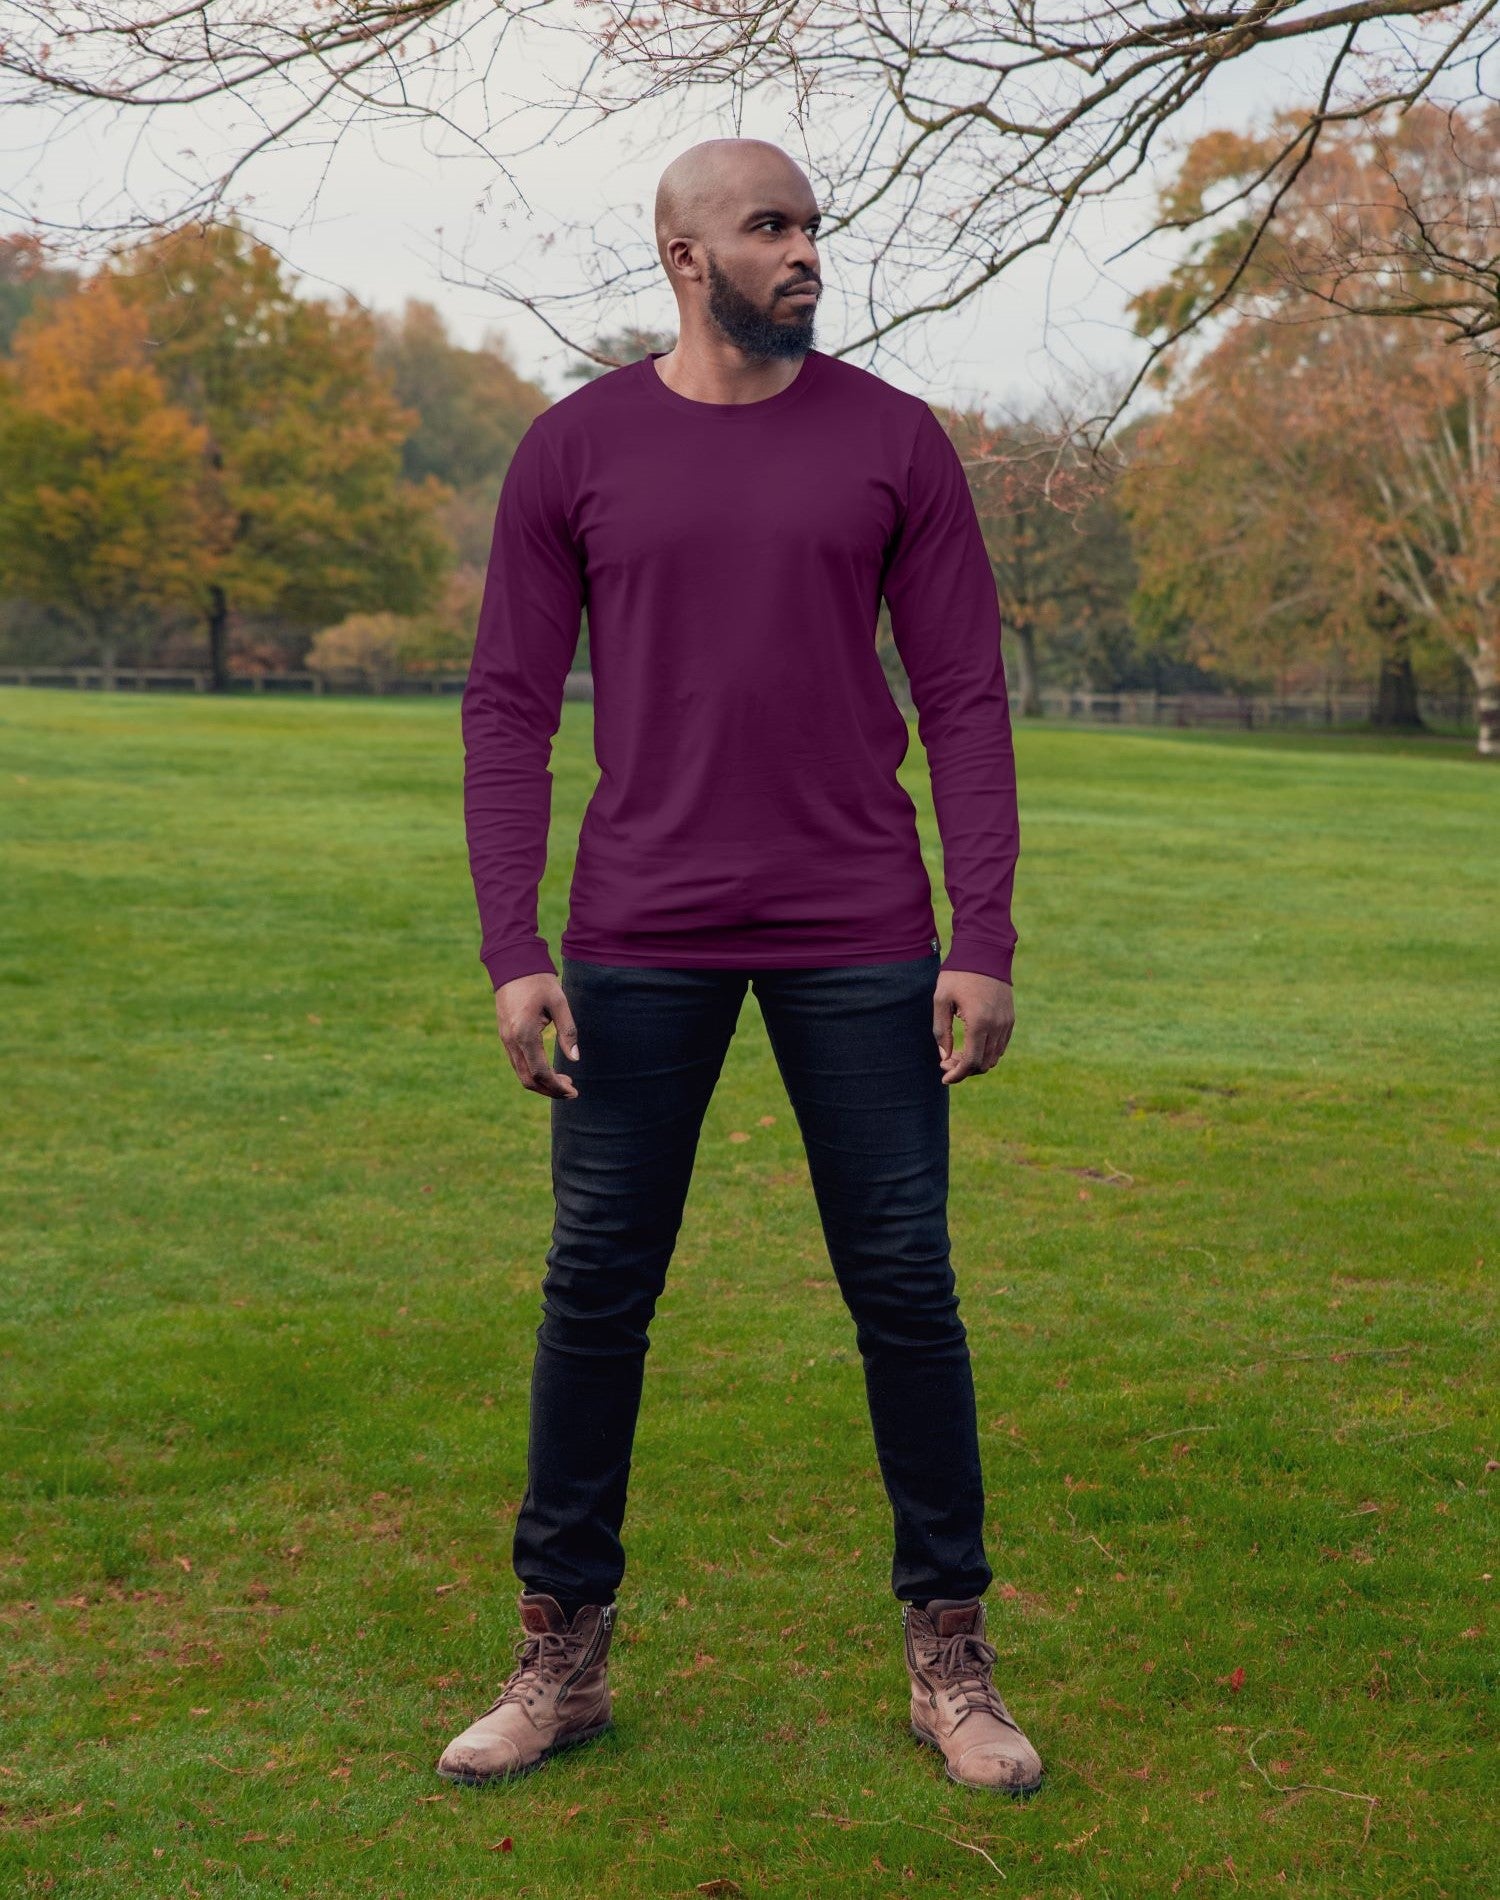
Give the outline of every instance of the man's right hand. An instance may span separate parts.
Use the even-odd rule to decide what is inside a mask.
[[[543,1029],[550,1021],[556,1028],[558,1043],[572,1060],[579,1060],[576,1026],[558,977],[547,972],[519,977],[504,984],[494,993],[499,1037],[522,1085],[528,1090],[557,1098],[575,1098],[579,1092],[570,1077],[555,1070],[548,1061],[543,1042]]]

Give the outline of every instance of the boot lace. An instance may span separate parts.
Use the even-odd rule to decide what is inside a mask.
[[[933,1675],[953,1698],[958,1711],[958,1722],[977,1711],[989,1713],[1011,1727],[1016,1726],[991,1678],[991,1672],[997,1660],[997,1650],[987,1640],[972,1632],[961,1631],[935,1640],[929,1665]]]
[[[564,1670],[571,1660],[572,1641],[566,1632],[548,1630],[525,1634],[513,1647],[518,1662],[491,1707],[491,1712],[507,1702],[533,1699],[538,1682]]]

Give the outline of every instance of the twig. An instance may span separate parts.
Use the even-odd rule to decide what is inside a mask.
[[[984,1859],[1004,1881],[1009,1878],[986,1850],[974,1844],[946,1834],[930,1826],[900,1817],[885,1819],[856,1819],[818,1810],[812,1812],[812,1818],[820,1818],[844,1827],[863,1826],[886,1826],[901,1825],[930,1833],[954,1846],[974,1853]]]
[[[1248,1747],[1247,1752],[1251,1764],[1274,1793],[1287,1796],[1300,1792],[1316,1792],[1366,1803],[1367,1807],[1361,1846],[1367,1845],[1374,1813],[1378,1800],[1377,1796],[1346,1790],[1325,1784],[1313,1783],[1281,1784],[1275,1783],[1255,1757],[1255,1747],[1277,1733],[1289,1732],[1274,1730],[1263,1731]]]
[[[223,1763],[213,1756],[204,1758],[212,1765],[224,1771],[237,1776],[246,1777],[250,1775],[251,1771],[235,1768]]]
[[[1210,1432],[1221,1427],[1213,1424],[1177,1428],[1153,1434],[1140,1441],[1144,1445],[1167,1438]]]
[[[1258,1364],[1318,1361],[1326,1360],[1337,1363],[1348,1358],[1360,1356],[1393,1356],[1422,1349],[1419,1342],[1409,1342],[1403,1345],[1386,1348],[1342,1348],[1329,1353],[1320,1352],[1267,1355],[1257,1358],[1253,1363]]]
[[[1080,1540],[1092,1541],[1108,1560],[1118,1565],[1123,1561],[1107,1548],[1094,1533],[1084,1533],[1079,1529],[1075,1515],[1070,1509],[1064,1507],[1067,1516]]]
[[[22,1814],[16,1821],[0,1823],[0,1834],[23,1833],[51,1825],[56,1822],[79,1817],[83,1814],[85,1804],[81,1801],[69,1808],[55,1811],[47,1814],[33,1815]]]
[[[1374,1446],[1408,1440],[1436,1434],[1448,1430],[1454,1429],[1454,1422],[1448,1422],[1431,1427],[1389,1434],[1373,1441]]]

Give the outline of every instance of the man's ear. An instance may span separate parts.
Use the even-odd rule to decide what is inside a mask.
[[[668,269],[675,275],[694,281],[700,280],[703,274],[701,263],[696,254],[697,248],[694,240],[679,238],[670,241],[667,247]]]

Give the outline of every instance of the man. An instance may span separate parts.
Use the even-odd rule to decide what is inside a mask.
[[[610,1725],[607,1660],[624,1560],[620,1536],[650,1323],[679,1229],[700,1127],[748,986],[754,988],[803,1139],[825,1239],[860,1345],[878,1460],[894,1516],[893,1590],[902,1608],[913,1732],[942,1753],[954,1780],[1026,1794],[1041,1784],[1042,1764],[995,1690],[981,1598],[990,1581],[972,1374],[946,1232],[949,1086],[995,1067],[1012,1032],[1010,899],[1018,845],[1013,756],[994,582],[960,459],[927,404],[812,347],[820,280],[817,203],[806,176],[780,148],[752,139],[713,139],[685,151],[661,175],[656,204],[657,247],[680,307],[678,343],[580,387],[532,422],[504,479],[463,717],[469,849],[501,1039],[523,1087],[549,1097],[556,1214],[532,1375],[527,1487],[513,1535],[522,1627],[516,1667],[495,1703],[446,1748],[437,1771],[464,1782],[508,1778]],[[601,775],[581,827],[559,975],[536,923],[550,812],[550,751],[586,605]],[[912,802],[895,777],[910,736],[885,680],[874,637],[882,592],[910,681],[930,768],[954,924],[947,958],[941,952]]]

